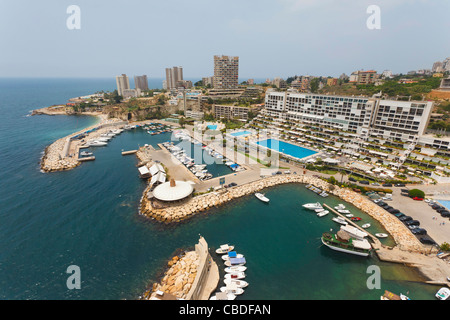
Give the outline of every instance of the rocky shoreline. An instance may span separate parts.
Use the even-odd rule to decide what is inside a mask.
[[[195,251],[185,252],[183,256],[174,256],[168,263],[168,269],[165,273],[160,283],[154,283],[151,289],[144,293],[142,299],[147,300],[152,300],[156,298],[156,292],[159,291],[170,294],[180,299],[186,299],[197,275],[197,271],[199,262],[199,258]]]

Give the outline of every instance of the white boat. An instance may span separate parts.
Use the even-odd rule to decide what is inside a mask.
[[[319,208],[321,209],[316,209],[314,210],[317,214],[318,213],[326,210],[323,208]]]
[[[340,229],[351,235],[349,236],[355,239],[361,240],[368,236],[368,233],[364,232],[353,226],[349,225],[342,225]]]
[[[93,147],[106,146],[107,144],[106,142],[98,141],[91,141],[87,143],[88,146]]]
[[[383,233],[376,233],[375,236],[379,238],[386,238],[389,236],[387,234]]]
[[[235,280],[225,279],[224,282],[227,285],[232,284],[232,283],[236,285],[236,286],[240,288],[244,288],[248,286],[248,282],[247,282],[243,280]]]
[[[333,235],[328,233],[324,233],[321,238],[322,243],[331,249],[337,251],[356,255],[361,256],[369,256],[371,250],[371,246],[369,242],[365,239],[361,240],[350,238],[348,234],[343,238],[341,238],[340,234],[345,236],[346,232],[340,230],[336,235]]]
[[[80,154],[82,156],[91,156],[94,154],[91,152],[82,151]]]
[[[442,300],[448,300],[450,297],[450,289],[445,287],[443,287],[435,295],[437,299]]]
[[[228,273],[224,275],[225,279],[234,280],[240,280],[245,278],[246,276],[244,272],[239,272],[237,273]]]
[[[320,217],[326,216],[329,212],[328,210],[324,210],[322,211],[317,213],[317,216]]]
[[[362,228],[366,229],[372,226],[371,225],[370,223],[365,223],[367,224],[363,224],[362,227]]]
[[[225,256],[222,256],[222,259],[226,261],[230,259],[231,258],[227,255],[223,255]],[[236,258],[242,258],[245,257],[241,254],[238,254],[237,253]]]
[[[320,196],[324,197],[328,197],[328,195],[324,190],[323,192],[319,194]]]
[[[244,266],[230,266],[232,267],[228,267],[224,269],[226,273],[234,273],[243,272],[248,268]]]
[[[230,264],[232,263],[228,260],[225,260],[224,265],[228,267],[235,266],[244,266],[245,264],[245,260],[243,263],[235,264]]]
[[[225,245],[221,245],[220,248],[216,249],[216,251],[214,251],[218,254],[225,254],[233,250],[234,250],[234,246],[230,246],[227,244],[223,244]]]
[[[345,209],[339,209],[337,210],[339,213],[346,214],[350,214],[350,211]]]
[[[212,295],[209,300],[235,300],[236,297],[237,296],[232,293],[228,293],[218,292],[220,293],[216,293],[213,297]]]
[[[341,204],[338,205],[334,207],[336,210],[342,210],[346,209],[345,205]]]
[[[231,293],[235,295],[240,295],[244,293],[244,289],[240,288],[235,285],[231,284],[231,285],[224,286],[219,289],[223,292],[230,293]]]
[[[347,214],[345,215],[347,218],[351,218],[355,216],[352,214]]]
[[[309,203],[302,205],[304,208],[311,210],[321,209],[323,208],[321,204],[317,202],[318,203]]]
[[[266,197],[265,196],[264,194],[260,193],[255,193],[255,196],[260,200],[266,203],[270,202],[268,201],[270,200]]]
[[[332,219],[332,220],[338,223],[343,225],[347,225],[349,223],[346,220],[341,217],[335,217],[333,218]]]

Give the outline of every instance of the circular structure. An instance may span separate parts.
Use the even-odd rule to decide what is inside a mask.
[[[175,201],[183,199],[190,195],[193,191],[193,187],[191,183],[183,181],[176,181],[172,179],[168,182],[166,182],[156,187],[153,191],[153,196],[157,199],[163,201]]]

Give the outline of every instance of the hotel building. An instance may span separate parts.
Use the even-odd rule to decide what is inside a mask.
[[[265,99],[265,113],[272,118],[314,126],[319,126],[334,130],[354,133],[362,137],[370,136],[393,140],[415,142],[419,136],[424,136],[431,113],[433,103],[426,101],[398,101],[373,98],[341,96],[322,95],[310,93],[268,92]]]
[[[223,118],[228,119],[236,119],[246,121],[248,118],[248,113],[250,109],[246,107],[233,106],[221,105],[214,105],[213,108],[214,117],[217,119]]]

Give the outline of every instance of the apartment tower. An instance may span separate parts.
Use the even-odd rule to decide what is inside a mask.
[[[239,57],[227,56],[214,56],[214,70],[213,85],[214,89],[234,89],[238,87],[238,79],[239,61]]]
[[[116,76],[116,81],[118,93],[119,95],[123,96],[124,90],[129,89],[130,89],[129,79],[127,75],[125,74],[120,75],[122,76]]]
[[[168,90],[175,89],[177,88],[177,84],[178,82],[183,80],[183,69],[180,65],[179,67],[167,68],[166,69],[166,85]]]
[[[147,75],[143,75],[141,76],[135,76],[134,79],[135,85],[135,89],[139,89],[142,91],[144,91],[148,90],[148,82]]]

